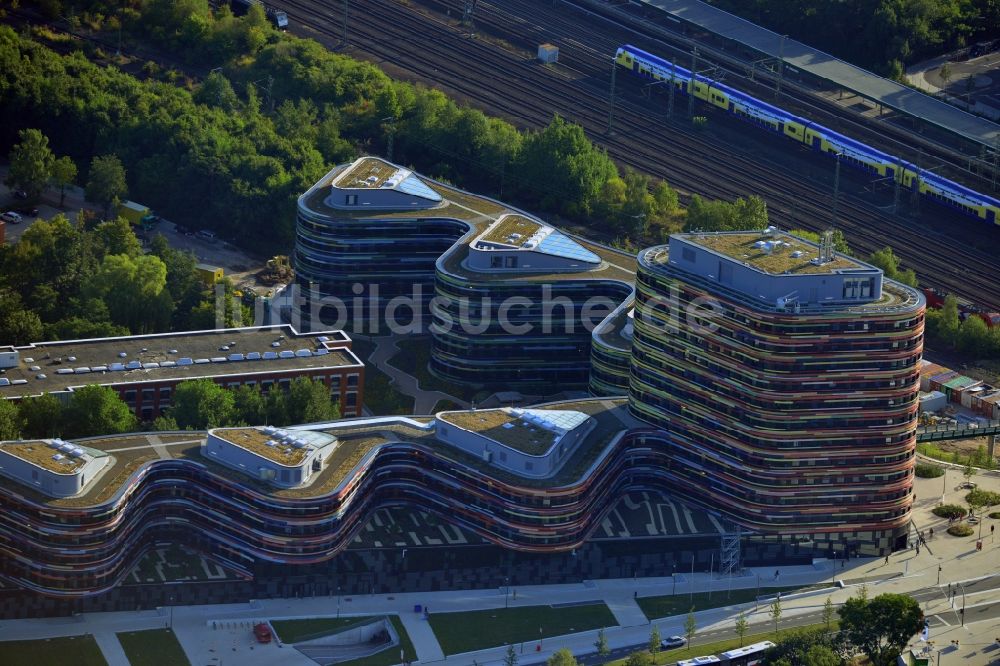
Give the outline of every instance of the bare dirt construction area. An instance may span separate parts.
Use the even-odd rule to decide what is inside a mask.
[[[253,289],[260,295],[267,295],[272,288],[257,281],[257,273],[265,268],[265,259],[249,255],[241,249],[221,239],[205,239],[189,231],[182,231],[174,223],[164,220],[151,231],[144,233],[149,238],[161,233],[171,246],[177,249],[189,251],[196,257],[197,262],[223,268],[227,277],[236,285],[244,284],[253,285]]]
[[[988,436],[983,436],[965,439],[933,442],[934,446],[943,451],[949,453],[957,453],[960,459],[958,464],[964,464],[968,457],[973,454],[982,447],[983,450],[988,450]],[[1000,451],[1000,446],[994,455],[994,461],[998,463],[997,456]]]

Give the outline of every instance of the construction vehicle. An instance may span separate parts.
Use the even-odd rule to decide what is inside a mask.
[[[257,275],[258,280],[265,285],[273,285],[281,283],[287,283],[293,278],[293,272],[288,255],[277,255],[266,262],[266,268],[260,271]]]

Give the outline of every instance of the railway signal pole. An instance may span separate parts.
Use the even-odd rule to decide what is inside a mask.
[[[832,207],[831,210],[832,228],[836,228],[839,197],[840,181],[840,172],[842,152],[838,152],[835,156],[836,161],[835,163],[834,186]]]
[[[672,118],[674,108],[675,86],[675,65],[671,60],[668,100],[668,107],[667,112],[668,118]]]
[[[610,85],[609,108],[608,126],[607,133],[610,136],[613,132],[614,107],[615,103],[615,91],[617,64],[614,55],[611,60],[611,74]]]
[[[698,48],[694,47],[692,54],[692,59],[691,76],[688,103],[688,116],[693,118],[693,110],[695,95],[695,88],[697,80],[697,72]]]
[[[894,187],[892,210],[892,215],[897,215],[899,204],[902,183],[904,176],[904,169],[902,159],[900,159],[898,163]]]
[[[349,0],[344,0],[343,28],[342,45],[344,47],[346,47],[348,43],[348,29],[349,7]]]
[[[776,99],[780,97],[783,80],[784,64],[784,46],[787,35],[782,35],[779,45],[779,54],[777,66],[778,68],[776,88]]]

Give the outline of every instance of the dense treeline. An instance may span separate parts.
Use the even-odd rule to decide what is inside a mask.
[[[172,249],[163,237],[157,234],[145,251],[128,223],[120,218],[100,223],[88,216],[72,222],[60,214],[49,220],[37,220],[22,235],[18,244],[0,247],[0,342],[18,345],[44,340],[75,339],[180,330],[203,330],[217,327],[215,290],[204,285],[197,274],[195,257],[189,252]],[[225,280],[221,286],[225,307],[219,314],[225,325],[252,322],[252,313],[244,305],[234,310],[232,284]]]
[[[582,128],[557,117],[544,130],[523,132],[508,123],[452,101],[439,91],[391,80],[377,67],[328,51],[318,43],[275,32],[259,10],[237,19],[224,7],[213,14],[205,0],[151,0],[124,3],[124,34],[164,47],[198,72],[208,63],[219,65],[190,91],[158,80],[177,81],[178,73],[147,63],[144,80],[90,62],[81,54],[61,56],[6,29],[0,36],[0,149],[11,147],[26,117],[49,138],[55,153],[69,155],[81,168],[98,155],[117,154],[127,171],[129,196],[188,226],[210,228],[249,247],[290,249],[293,240],[295,198],[333,165],[361,153],[384,154],[392,141],[394,160],[470,190],[497,195],[528,208],[585,222],[608,237],[630,237],[642,243],[656,242],[683,225],[683,212],[671,187],[634,172],[621,173],[607,155],[587,138]],[[39,2],[47,11],[113,34],[118,25],[118,1]]]
[[[109,387],[90,385],[74,391],[65,402],[50,393],[24,399],[17,403],[0,399],[0,441],[21,438],[84,437],[137,431],[142,424],[155,430],[202,429],[216,427],[270,424],[280,426],[329,421],[339,418],[339,407],[331,401],[330,391],[322,382],[301,376],[290,382],[289,390],[273,389],[265,394],[259,386],[243,386],[231,391],[207,379],[185,381],[176,386],[173,401],[174,405],[151,423],[140,424],[132,409]]]
[[[996,26],[1000,25],[1000,4],[993,0],[854,0],[847,2],[832,2],[828,0],[706,0],[711,4],[763,26],[883,75],[901,79],[906,65],[987,38],[997,38]]]

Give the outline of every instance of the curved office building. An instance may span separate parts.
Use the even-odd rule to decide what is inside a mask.
[[[813,533],[817,540],[861,539],[880,552],[904,542],[910,512],[918,410],[918,373],[924,326],[924,298],[916,290],[885,279],[879,269],[790,236],[772,231],[672,235],[670,244],[640,253],[629,397],[632,414],[662,430],[669,443],[671,473],[686,477],[687,492],[697,488],[704,500],[759,533]]]
[[[378,158],[366,157],[336,168],[299,199],[295,263],[303,329],[351,324],[356,332],[431,333],[433,340],[430,371],[446,379],[473,385],[540,387],[544,393],[588,386],[592,329],[633,292],[634,256],[566,234],[532,216],[504,204],[432,181]]]

